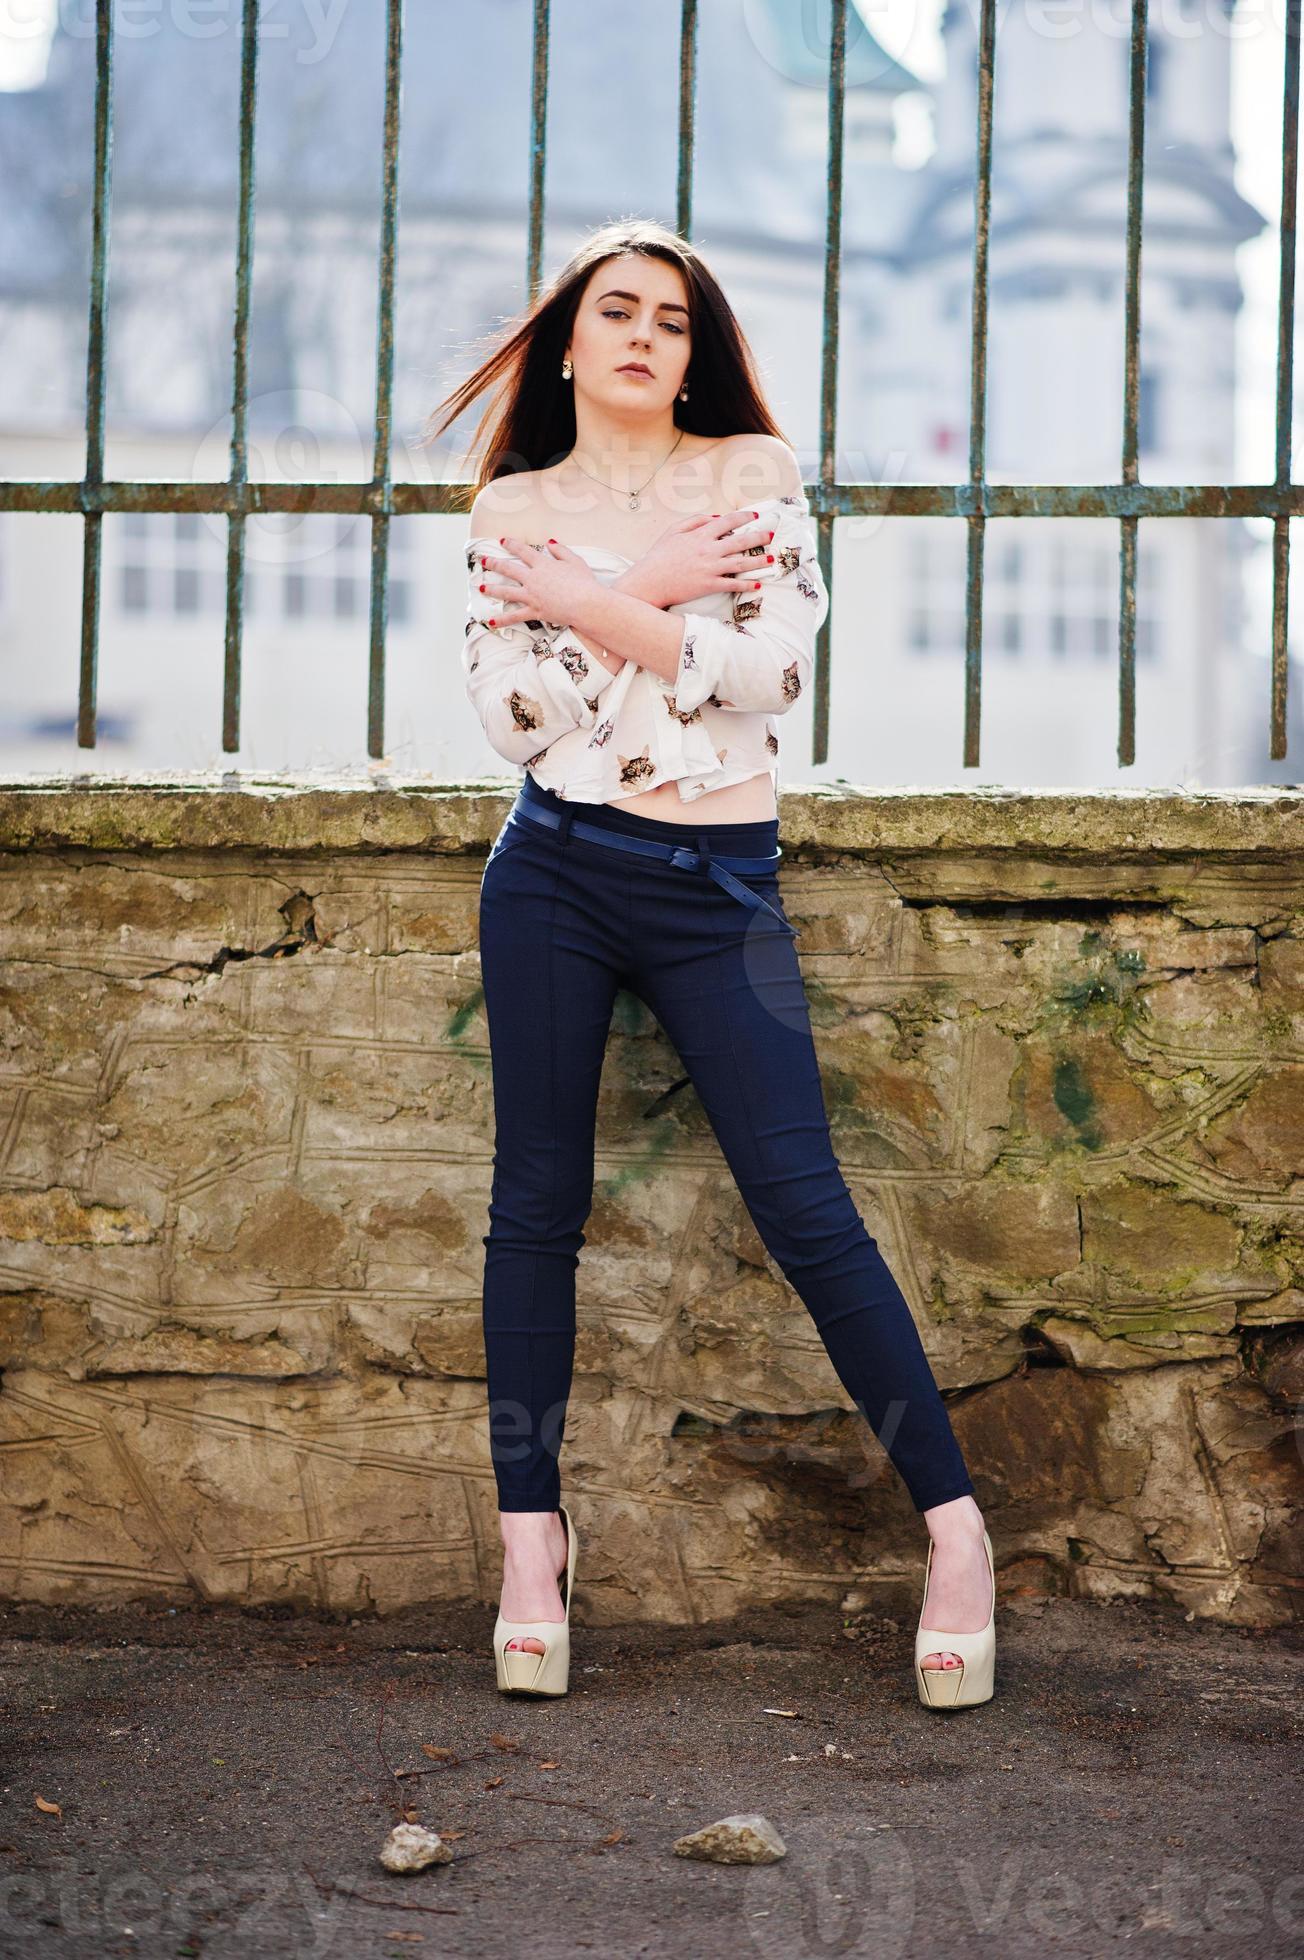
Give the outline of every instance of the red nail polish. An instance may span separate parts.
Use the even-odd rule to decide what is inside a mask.
[[[755,518],[759,518],[759,511],[753,511],[752,515],[754,519]]]
[[[558,541],[554,538],[549,538],[547,543],[554,543]]]
[[[486,623],[491,627],[495,626],[497,622],[494,618],[490,618]]]
[[[761,581],[754,581],[754,589],[759,589]]]
[[[767,554],[766,563],[774,563],[774,558],[773,554]]]

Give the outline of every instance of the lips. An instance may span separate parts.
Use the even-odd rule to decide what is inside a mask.
[[[651,372],[644,364],[634,363],[624,364],[617,372],[635,372],[643,374],[651,378]]]

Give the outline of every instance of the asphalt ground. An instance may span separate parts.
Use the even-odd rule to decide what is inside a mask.
[[[489,1643],[494,1611],[479,1604],[359,1622],[225,1609],[0,1607],[3,1808],[0,1812],[0,1954],[7,1956],[376,1956],[740,1955],[760,1960],[839,1956],[1143,1953],[1297,1955],[1304,1944],[1304,1626],[1264,1631],[1221,1627],[1153,1603],[1018,1599],[999,1604],[996,1696],[985,1707],[946,1713],[921,1708],[911,1675],[912,1622],[806,1606],[696,1627],[574,1627],[570,1695],[537,1704],[497,1695]],[[767,1815],[788,1847],[782,1861],[757,1868],[715,1866],[675,1856],[674,1839],[735,1811]],[[448,1836],[453,1863],[394,1877],[377,1860],[384,1837],[405,1814]]]

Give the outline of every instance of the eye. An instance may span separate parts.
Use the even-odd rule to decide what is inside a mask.
[[[627,316],[623,308],[603,309],[602,316],[607,318],[618,317],[623,318]],[[676,323],[669,321],[662,321],[661,325],[668,328],[676,335],[682,335],[686,330]]]

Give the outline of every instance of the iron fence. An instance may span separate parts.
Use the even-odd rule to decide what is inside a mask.
[[[829,188],[824,253],[818,476],[808,487],[824,575],[831,585],[833,524],[838,517],[879,514],[960,517],[967,526],[963,762],[979,764],[984,543],[987,520],[1014,517],[1107,517],[1119,523],[1118,762],[1134,763],[1137,528],[1141,517],[1272,518],[1273,540],[1270,755],[1286,756],[1289,519],[1304,512],[1304,488],[1291,479],[1301,0],[1286,0],[1276,377],[1274,482],[1261,485],[1146,485],[1138,474],[1140,291],[1149,0],[1131,0],[1122,438],[1119,482],[1087,485],[991,484],[986,479],[987,328],[996,0],[980,0],[972,292],[968,480],[964,483],[879,485],[836,481],[836,407],[838,383],[847,0],[831,0],[827,106]],[[399,141],[405,0],[387,0],[373,471],[370,482],[261,482],[248,479],[248,360],[255,196],[255,140],[260,0],[243,0],[239,121],[239,177],[232,373],[232,429],[228,478],[222,482],[105,481],[105,367],[113,130],[114,29],[112,0],[96,0],[93,205],[86,391],[86,462],[82,481],[0,481],[0,510],[82,515],[84,534],[78,745],[95,747],[102,520],[105,512],[189,512],[226,515],[228,526],[222,747],[239,748],[246,530],[251,514],[316,512],[363,514],[372,520],[367,752],[383,755],[390,521],[394,516],[455,511],[466,483],[394,483],[391,470],[395,278],[399,212]],[[526,280],[531,304],[540,289],[545,206],[550,0],[533,0],[530,168]],[[691,238],[698,0],[680,0],[676,230]],[[832,608],[818,635],[811,762],[827,761]]]

